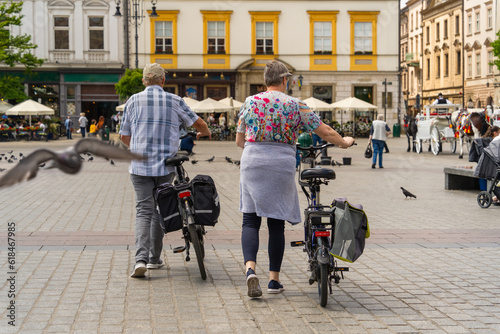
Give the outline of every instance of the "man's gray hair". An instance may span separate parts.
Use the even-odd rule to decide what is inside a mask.
[[[273,86],[277,86],[281,84],[284,77],[291,76],[287,67],[282,63],[276,60],[272,60],[266,64],[264,71],[264,79],[266,87]]]
[[[165,72],[161,65],[156,63],[151,63],[153,64],[147,64],[145,67],[143,71],[143,75],[144,83],[146,86],[153,85],[161,85],[165,76]]]
[[[377,120],[381,120],[384,121],[384,115],[382,114],[378,114],[377,116]]]

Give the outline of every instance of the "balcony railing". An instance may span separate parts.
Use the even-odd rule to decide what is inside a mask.
[[[107,51],[86,51],[84,52],[85,60],[88,62],[104,62],[108,61],[109,57],[109,52]]]
[[[420,65],[420,53],[406,53],[405,58],[408,65],[408,66],[419,67]]]
[[[53,50],[55,51],[49,51],[50,61],[52,62],[61,63],[65,63],[72,62],[74,59],[74,51],[64,51],[56,50],[58,51]]]

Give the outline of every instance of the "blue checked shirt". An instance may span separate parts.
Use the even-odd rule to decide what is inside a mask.
[[[132,161],[129,168],[131,174],[146,176],[164,176],[174,171],[174,167],[167,167],[163,164],[165,159],[176,155],[179,143],[179,129],[181,125],[191,126],[199,117],[190,109],[180,97],[166,92],[159,86],[154,85],[146,87],[145,91],[132,95],[125,105],[120,132],[120,135],[131,136],[130,148],[131,152],[147,156],[147,160],[137,161]]]

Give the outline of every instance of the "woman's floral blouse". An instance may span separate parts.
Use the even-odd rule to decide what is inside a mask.
[[[307,106],[300,106],[300,100],[289,96],[283,93],[275,91],[266,91],[247,98],[240,110],[237,133],[245,133],[245,140],[251,142],[275,142],[295,145],[300,129],[310,133],[322,124],[318,116],[312,112]]]

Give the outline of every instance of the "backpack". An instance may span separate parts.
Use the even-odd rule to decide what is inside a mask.
[[[160,216],[160,225],[164,233],[175,231],[182,229],[183,225],[182,218],[180,214],[179,204],[177,191],[173,185],[169,183],[165,183],[160,185],[153,190],[153,196],[155,200],[156,211]]]
[[[194,211],[194,217],[196,225],[204,225],[213,226],[217,223],[220,212],[220,200],[213,179],[207,175],[198,175],[191,180],[192,188]]]

